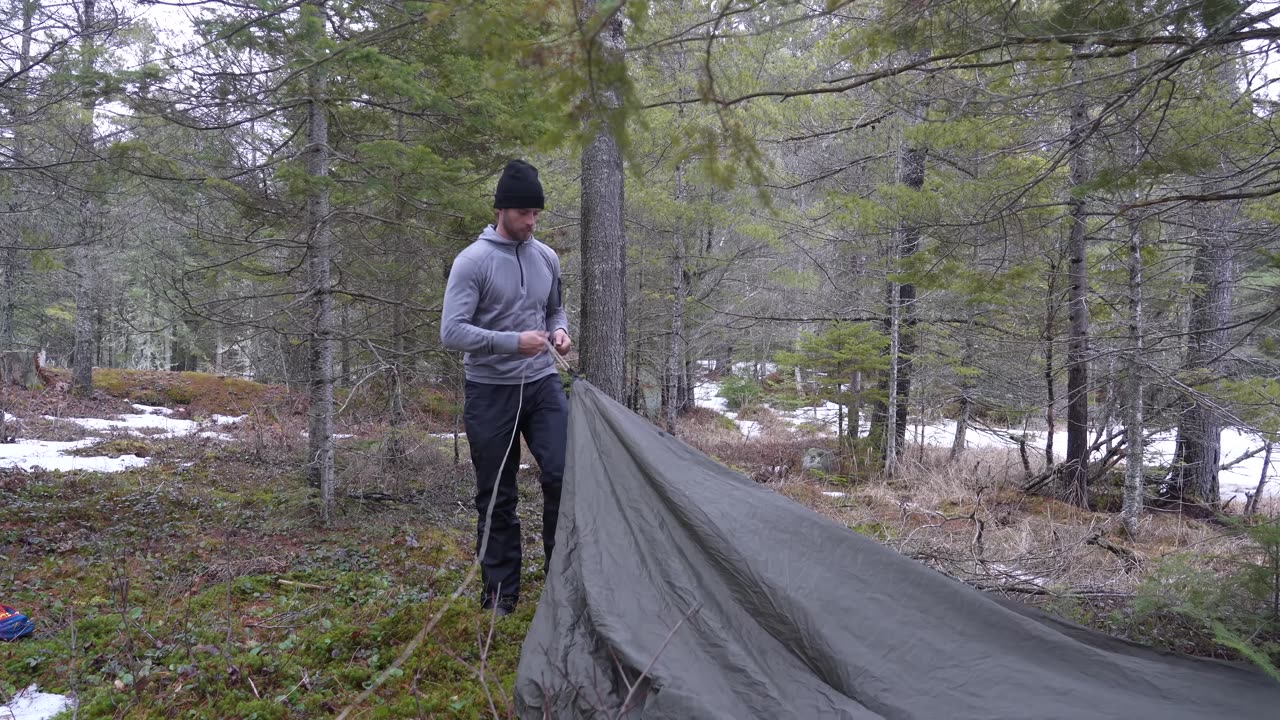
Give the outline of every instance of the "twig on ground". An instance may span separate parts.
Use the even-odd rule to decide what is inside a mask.
[[[1140,561],[1137,555],[1131,550],[1113,543],[1098,532],[1087,540],[1085,544],[1096,546],[1104,549],[1115,555],[1121,560],[1126,573],[1132,572],[1140,568]]]
[[[327,591],[329,588],[320,585],[277,578],[276,581],[278,584],[316,590]]]

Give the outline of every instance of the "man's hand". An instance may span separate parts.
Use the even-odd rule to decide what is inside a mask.
[[[544,331],[525,331],[520,333],[518,341],[518,351],[521,355],[530,356],[534,356],[546,350],[546,345],[548,334]]]
[[[552,335],[552,343],[557,353],[564,355],[568,352],[572,344],[570,339],[566,331],[562,329],[557,329]]]

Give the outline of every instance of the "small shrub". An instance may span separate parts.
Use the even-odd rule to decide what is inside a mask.
[[[1160,564],[1144,581],[1125,621],[1130,632],[1142,640],[1184,651],[1195,651],[1214,646],[1228,649],[1256,664],[1280,681],[1280,563],[1280,523],[1273,522],[1242,527],[1254,545],[1237,556],[1223,559],[1232,567],[1223,574],[1206,568],[1202,559],[1188,554],[1172,556]]]
[[[722,383],[719,396],[725,398],[730,409],[736,410],[751,405],[760,397],[761,391],[760,387],[754,380],[734,375],[728,375]]]

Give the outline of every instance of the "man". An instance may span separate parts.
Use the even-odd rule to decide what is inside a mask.
[[[553,550],[564,466],[568,408],[566,396],[551,353],[546,352],[548,339],[561,355],[571,347],[562,300],[559,259],[553,250],[531,236],[545,199],[536,168],[521,160],[510,161],[497,184],[494,204],[496,220],[456,257],[446,284],[440,338],[446,348],[465,351],[464,421],[477,482],[477,554],[485,543],[487,514],[496,490],[482,565],[484,587],[480,604],[500,616],[512,613],[519,598],[522,554],[516,476],[520,459],[520,433],[539,464],[543,499],[544,568],[548,568]]]

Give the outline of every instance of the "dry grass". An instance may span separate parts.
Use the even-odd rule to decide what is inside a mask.
[[[945,450],[912,448],[896,479],[843,485],[796,478],[780,485],[780,491],[840,523],[873,536],[913,558],[977,586],[1022,595],[1126,596],[1134,591],[1146,571],[1170,555],[1192,550],[1214,569],[1220,563],[1208,559],[1239,557],[1250,543],[1236,532],[1174,514],[1153,512],[1143,516],[1138,542],[1127,540],[1116,514],[1086,511],[1046,497],[1025,495],[1020,488],[1024,475],[1017,454],[1000,450],[972,450],[953,462]]]

